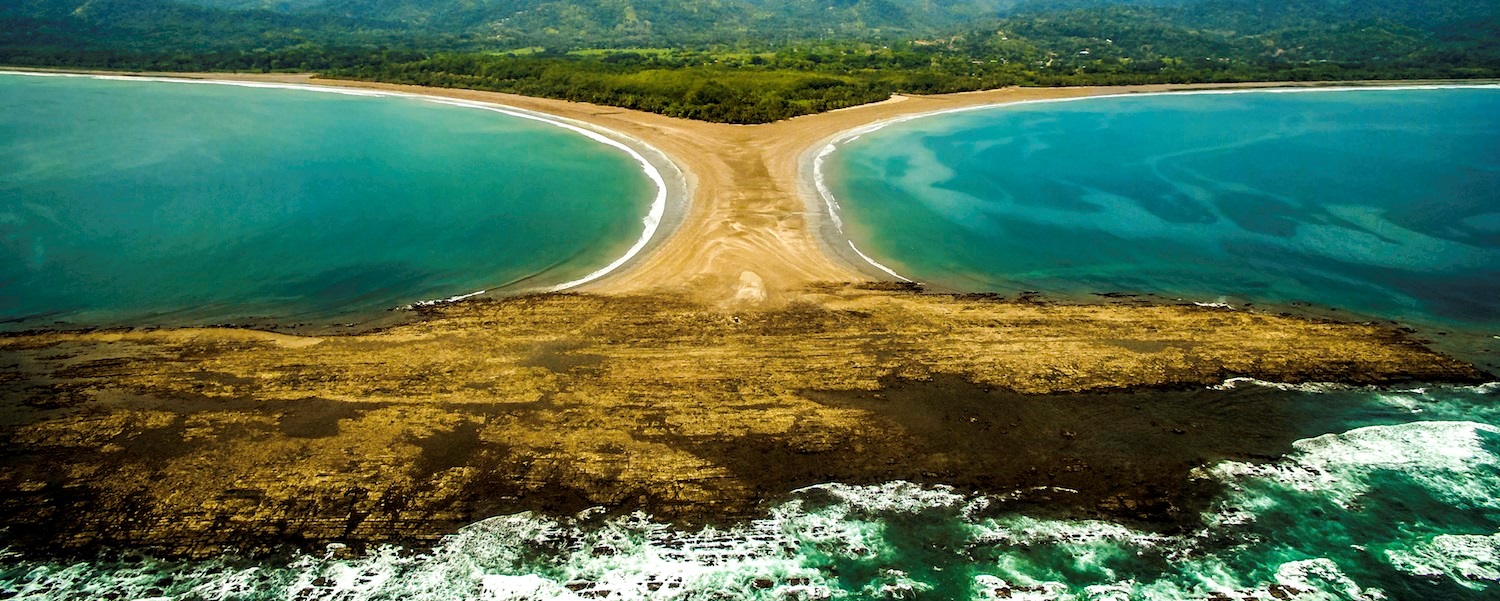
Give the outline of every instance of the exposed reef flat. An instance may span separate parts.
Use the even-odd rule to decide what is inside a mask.
[[[241,330],[199,329],[40,333],[0,337],[0,509],[8,518],[0,546],[39,552],[83,552],[100,545],[154,548],[181,555],[384,542],[422,544],[484,517],[529,509],[562,514],[598,505],[692,522],[747,516],[793,489],[820,482],[873,483],[902,479],[1012,496],[1013,502],[1075,516],[1100,516],[1172,528],[1193,517],[1211,492],[1188,472],[1215,459],[1273,457],[1297,437],[1288,408],[1272,402],[1217,403],[1190,392],[1238,376],[1286,382],[1475,381],[1484,375],[1465,364],[1426,350],[1396,329],[1211,308],[1133,303],[1074,305],[920,293],[895,286],[828,284],[805,287],[794,300],[772,307],[712,308],[683,293],[616,295],[560,294],[474,301],[424,309],[423,321],[358,335],[313,338]]]

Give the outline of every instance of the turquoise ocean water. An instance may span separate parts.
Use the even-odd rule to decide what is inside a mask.
[[[1152,293],[1204,302],[1309,303],[1393,319],[1500,329],[1500,88],[1160,95],[1021,104],[924,118],[891,125],[843,144],[822,164],[827,186],[839,203],[846,233],[864,253],[906,277],[959,290],[1040,291],[1064,296],[1106,292]]]
[[[0,320],[6,329],[66,325],[170,325],[233,322],[259,317],[282,323],[352,321],[399,305],[502,287],[544,287],[582,277],[622,256],[640,236],[657,188],[627,152],[539,121],[408,98],[375,98],[287,89],[0,74]]]
[[[1005,495],[985,496],[932,483],[826,484],[790,494],[755,521],[703,529],[678,527],[643,515],[499,516],[467,527],[429,551],[384,548],[355,558],[313,552],[272,559],[173,560],[123,552],[67,561],[14,549],[0,561],[0,593],[14,599],[572,599],[1289,600],[1483,600],[1500,594],[1500,386],[1408,386],[1382,389],[1235,381],[1208,390],[1098,395],[1100,404],[1179,403],[1186,420],[1224,419],[1205,407],[1264,406],[1287,418],[1293,442],[1283,455],[1206,459],[1183,487],[1209,482],[1218,490],[1187,529],[1168,529],[1014,508]],[[1207,302],[1224,295],[1259,302],[1286,302],[1309,290],[1372,315],[1433,319],[1481,327],[1493,320],[1493,254],[1494,190],[1421,179],[1456,203],[1449,207],[1435,194],[1413,209],[1384,189],[1349,195],[1327,190],[1328,207],[1302,197],[1265,201],[1281,218],[1203,198],[1189,204],[1159,178],[1138,187],[1179,204],[1179,212],[1143,208],[1121,192],[1129,177],[1110,171],[1063,209],[1017,198],[1029,184],[993,171],[1025,161],[985,154],[1007,145],[1037,153],[1102,137],[1113,142],[1091,150],[1056,151],[1103,172],[1139,164],[1117,152],[1133,142],[1177,183],[1253,196],[1344,164],[1340,152],[1374,153],[1369,141],[1344,142],[1317,119],[1280,107],[1274,123],[1242,127],[1233,115],[1265,117],[1243,107],[1284,98],[1194,96],[1090,101],[950,116],[882,130],[885,143],[851,147],[829,159],[843,211],[850,232],[868,253],[913,277],[982,290],[1022,286],[1062,294],[1120,290],[1126,281],[1159,292],[1187,294],[1199,284]],[[1244,140],[1217,139],[1217,146],[1255,148],[1260,158],[1217,166],[1174,167],[1181,140],[1169,135],[1131,137],[1132,107],[1169,126],[1171,110],[1237,131]],[[1470,113],[1450,140],[1427,126],[1393,124],[1394,131],[1425,131],[1402,147],[1436,162],[1433,147],[1455,151],[1449,159],[1479,181],[1492,176],[1497,139],[1474,140],[1471,132],[1494,131],[1494,118]],[[1410,116],[1424,100],[1384,92],[1373,95],[1312,93],[1284,99],[1339,118],[1397,107]],[[1128,256],[1145,262],[1135,271],[1110,258],[1113,252],[1136,253],[1115,237],[1132,233],[1146,247],[1177,224],[1207,229]],[[1004,252],[1037,252],[1049,260],[1002,256],[977,224],[996,224],[1028,241]],[[948,149],[937,164],[890,157],[923,155],[926,137],[969,140]],[[1299,149],[1284,132],[1317,129],[1322,152]],[[1399,244],[1425,247],[1376,260],[1360,253]],[[1407,178],[1389,164],[1343,177]],[[859,192],[855,180],[889,178],[878,194]],[[943,192],[917,186],[902,208],[897,186],[926,181]],[[1240,264],[1240,247],[1257,249],[1259,271]],[[1246,175],[1281,159],[1285,171],[1267,171],[1265,182]],[[938,257],[987,257],[992,263],[940,263]],[[1457,110],[1489,99],[1453,93]],[[902,246],[910,231],[930,234],[924,246]],[[1105,423],[1069,425],[1082,440]],[[984,141],[965,129],[981,128],[1002,139]],[[1019,130],[991,124],[1011,119],[1029,124]],[[1339,233],[1318,244],[1308,230]],[[961,185],[986,176],[1010,183]],[[1150,449],[1127,450],[1144,462],[1151,462]],[[1261,284],[1224,288],[1254,275]]]

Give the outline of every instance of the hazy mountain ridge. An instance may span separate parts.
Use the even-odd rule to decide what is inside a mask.
[[[158,46],[170,40],[181,49],[272,47],[305,41],[342,44],[376,43],[409,47],[502,50],[528,46],[567,47],[677,46],[710,44],[787,43],[803,40],[850,39],[881,40],[939,37],[1006,26],[1068,37],[1110,39],[1114,30],[1177,30],[1186,35],[1228,38],[1365,23],[1388,29],[1409,28],[1438,37],[1462,37],[1482,41],[1500,12],[1500,0],[1473,2],[1456,0],[1067,0],[801,0],[3,0],[0,14],[20,24],[7,28],[11,38],[27,30],[94,31],[95,40],[117,30],[142,36],[143,40],[117,40],[127,46]],[[1060,16],[1074,31],[1056,31]]]
[[[742,123],[762,122],[884,99],[893,93],[942,93],[1018,85],[1098,85],[1155,83],[1500,77],[1500,0],[1020,0],[821,0],[282,0],[0,0],[0,64],[182,71],[229,70],[315,71],[340,77],[494,90],[619,106],[689,118]]]
[[[707,34],[761,39],[860,33],[928,34],[978,19],[995,19],[1015,3],[1010,0],[920,0],[912,2],[889,0],[337,0],[36,0],[4,3],[20,8],[12,11],[36,19],[73,19],[101,26],[128,26],[131,19],[167,14],[196,18],[229,14],[263,23],[294,26],[303,19],[316,26],[331,18],[397,32],[511,38],[535,37],[539,34],[585,39],[655,36],[665,39],[705,39]]]

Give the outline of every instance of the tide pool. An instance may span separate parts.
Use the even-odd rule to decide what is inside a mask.
[[[544,121],[414,98],[217,85],[0,74],[0,321],[9,329],[63,325],[190,325],[260,319],[279,323],[355,321],[397,306],[486,290],[545,288],[586,277],[637,249],[660,189],[631,152]]]
[[[1157,294],[1201,302],[1309,303],[1404,321],[1482,328],[1500,327],[1500,89],[1426,89],[1217,93],[1111,97],[1010,105],[907,120],[844,141],[821,162],[821,175],[841,210],[844,234],[873,259],[906,277],[957,290],[1038,291],[1066,296],[1113,292]]]

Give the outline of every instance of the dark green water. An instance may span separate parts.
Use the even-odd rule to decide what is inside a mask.
[[[0,319],[9,329],[55,325],[168,325],[231,322],[258,317],[280,322],[354,320],[400,305],[504,287],[541,288],[581,278],[623,256],[637,241],[658,190],[639,162],[623,150],[534,119],[401,97],[369,97],[285,89],[0,74]]]

